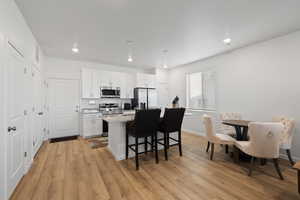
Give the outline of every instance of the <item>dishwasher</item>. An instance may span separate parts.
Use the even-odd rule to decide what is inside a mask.
[[[88,138],[96,136],[101,136],[102,134],[103,127],[102,120],[102,114],[98,111],[84,111],[81,113],[81,117],[82,135],[84,138]]]

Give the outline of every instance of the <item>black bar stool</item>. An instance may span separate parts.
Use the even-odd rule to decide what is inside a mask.
[[[139,168],[139,165],[138,154],[146,153],[148,152],[148,148],[147,144],[150,144],[152,148],[151,147],[152,151],[155,150],[156,163],[158,163],[159,162],[158,157],[157,138],[157,132],[159,124],[161,110],[159,109],[151,109],[147,110],[137,110],[135,114],[135,118],[134,121],[127,122],[126,125],[126,159],[128,159],[129,148],[130,149],[135,152],[136,170],[140,169]],[[135,144],[129,144],[129,136],[131,136],[135,138]],[[144,145],[145,149],[145,151],[143,152],[139,152],[139,148],[138,150],[139,145]],[[143,143],[139,143],[139,138],[144,138],[144,142]],[[148,137],[151,137],[151,143],[148,142]]]
[[[181,132],[181,128],[184,115],[185,111],[185,108],[172,108],[170,109],[166,108],[165,110],[164,117],[160,120],[159,131],[160,132],[164,133],[164,138],[158,139],[159,144],[164,146],[165,160],[168,160],[168,156],[167,149],[171,146],[178,145],[179,147],[179,152],[181,157],[182,155],[182,151]],[[177,139],[170,137],[170,133],[174,133],[172,132],[178,132],[178,139]],[[170,144],[170,139],[175,142],[177,142],[171,145]],[[163,144],[159,141],[161,141],[164,140]]]

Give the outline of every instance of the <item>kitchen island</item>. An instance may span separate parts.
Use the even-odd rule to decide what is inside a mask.
[[[126,112],[122,114],[106,116],[102,119],[109,123],[108,124],[108,148],[114,156],[116,160],[123,160],[125,159],[126,137],[126,122],[134,120],[135,112],[136,111],[129,111],[131,112]],[[178,134],[176,133],[170,133],[170,136],[176,139],[178,138]],[[133,137],[129,137],[129,144],[134,144],[134,141],[135,142]],[[143,152],[144,151],[144,147],[143,145],[139,145],[139,152]],[[129,157],[134,157],[134,152],[130,150],[129,151]],[[158,138],[163,138],[163,133],[158,132]],[[158,150],[163,149],[163,146],[158,144]],[[140,138],[138,143],[144,142],[144,138]],[[174,143],[174,141],[170,139],[170,145]],[[151,148],[151,145],[148,145],[148,149],[150,152]],[[187,113],[184,115],[191,115],[191,113]]]
[[[107,116],[102,119],[108,122],[108,148],[114,156],[116,160],[123,160],[125,159],[126,137],[126,122],[134,120],[134,112],[130,112],[132,113],[127,113],[116,115]],[[129,137],[129,144],[133,144],[135,142],[133,137]],[[144,151],[144,147],[143,145],[139,145],[139,152],[143,152]],[[134,152],[130,150],[129,151],[129,157],[134,157]],[[143,142],[145,138],[141,138],[140,137],[139,142]],[[159,144],[158,149],[162,149],[164,147],[160,145]],[[158,136],[159,138],[163,136],[161,132]],[[151,149],[150,144],[149,146],[148,144],[149,152]]]
[[[126,143],[125,145],[126,137],[126,122],[134,120],[134,113],[129,113],[131,114],[124,114],[108,116],[102,119],[108,122],[108,147],[111,152],[114,156],[116,160],[124,160],[125,158],[125,153]],[[134,152],[130,151],[129,152],[129,157],[133,157],[134,156]],[[129,142],[130,144],[134,142],[133,138],[129,138]]]

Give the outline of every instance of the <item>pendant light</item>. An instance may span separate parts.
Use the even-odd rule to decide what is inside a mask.
[[[128,50],[128,62],[133,62],[132,53],[132,46],[133,42],[128,40],[127,42]]]
[[[72,52],[75,53],[79,53],[79,51],[78,44],[76,43],[74,43],[72,48]]]

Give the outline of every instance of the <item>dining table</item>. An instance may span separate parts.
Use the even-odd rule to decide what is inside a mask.
[[[247,141],[249,140],[248,135],[248,129],[249,123],[252,121],[244,120],[224,120],[221,122],[225,125],[231,126],[235,128],[236,134],[235,139],[238,141]],[[235,149],[236,154],[238,154],[237,158],[235,158],[235,162],[238,162],[238,160],[249,161],[251,160],[251,156],[247,155],[236,148]],[[265,164],[265,160],[260,163]]]
[[[236,140],[241,141],[247,141],[248,139],[248,129],[249,123],[252,121],[244,120],[224,120],[221,122],[225,125],[231,126],[235,128],[236,134]]]

